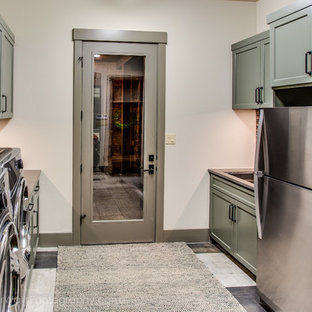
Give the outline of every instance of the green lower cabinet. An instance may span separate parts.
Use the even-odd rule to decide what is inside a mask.
[[[257,229],[255,212],[250,211],[251,209],[240,203],[236,201],[236,220],[235,227],[236,239],[235,243],[236,243],[234,255],[239,261],[251,271],[255,274],[256,272],[256,265],[257,243]]]
[[[229,252],[233,252],[233,222],[229,218],[229,208],[231,204],[231,198],[220,192],[216,190],[212,189],[211,192],[211,203],[213,207],[217,207],[217,209],[213,209],[212,218],[211,223],[213,227],[211,229],[211,235],[221,243],[224,248]]]
[[[39,239],[39,184],[38,182],[35,189],[33,194],[32,194],[29,206],[30,206],[30,215],[31,243],[30,260],[29,264],[32,269],[35,263],[36,253],[38,245]]]
[[[253,192],[246,189],[246,193],[244,193],[244,188],[219,177],[216,177],[212,175],[210,193],[210,232],[211,238],[219,244],[229,253],[253,273],[256,274],[257,237],[256,214],[254,204]],[[224,189],[220,188],[221,182],[224,182]],[[251,199],[252,201],[245,200],[247,198]]]

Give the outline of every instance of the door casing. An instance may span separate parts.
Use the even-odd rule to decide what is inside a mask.
[[[84,170],[81,166],[82,160],[81,150],[82,130],[81,124],[82,118],[82,84],[83,62],[82,51],[83,41],[116,42],[148,43],[157,45],[157,133],[156,154],[158,166],[156,180],[156,201],[155,224],[155,229],[154,242],[162,242],[164,239],[163,221],[164,199],[164,171],[165,115],[165,68],[167,33],[163,32],[130,31],[114,30],[85,29],[73,29],[74,53],[74,94],[73,117],[73,210],[72,219],[73,245],[81,245],[80,234],[81,198],[82,193],[81,184],[81,170]]]

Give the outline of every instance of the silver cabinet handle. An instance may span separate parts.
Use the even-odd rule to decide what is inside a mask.
[[[310,55],[311,60],[311,64],[310,67],[312,67],[312,56],[312,51],[309,51],[305,53],[305,73],[311,76],[312,74],[312,68],[311,69],[309,72],[308,68],[308,56]]]
[[[5,103],[4,101],[5,107],[5,108],[3,111],[1,108],[1,112],[3,113],[7,112],[7,96],[6,95],[2,95],[3,99],[4,97]]]
[[[34,211],[34,212],[36,215],[36,225],[33,226],[34,229],[38,228],[38,210]]]
[[[254,179],[255,197],[256,219],[259,239],[262,239],[262,235],[261,214],[260,208],[259,187],[259,181],[263,176],[263,172],[259,171],[260,151],[260,146],[262,142],[263,131],[264,117],[264,112],[261,108],[260,113],[259,120],[257,137],[256,146],[255,161],[254,170]]]

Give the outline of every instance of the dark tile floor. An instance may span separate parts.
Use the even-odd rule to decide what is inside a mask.
[[[252,286],[250,287],[229,287],[227,288],[228,290],[246,310],[248,312],[269,312],[273,311],[268,308],[269,307],[264,307],[260,304],[260,300],[258,294],[257,296],[256,287]]]
[[[34,268],[37,269],[41,269],[56,268],[57,266],[57,251],[41,252],[38,251],[36,255],[35,265]]]
[[[187,244],[192,250],[195,253],[220,253],[221,251],[221,250],[211,243],[209,242],[205,243],[191,243]]]

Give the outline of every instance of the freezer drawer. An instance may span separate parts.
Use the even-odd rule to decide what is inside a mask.
[[[285,108],[264,109],[264,122],[263,126],[264,134],[262,137],[263,143],[264,174],[279,179],[310,188],[312,188],[312,125],[312,107],[294,107],[290,108],[284,107]],[[263,168],[258,169],[262,171]]]
[[[262,217],[263,227],[263,238],[258,240],[257,267],[257,289],[262,299],[268,303],[275,311],[292,312],[305,312],[311,310],[312,302],[311,290],[312,288],[312,250],[311,246],[312,234],[312,191],[307,189],[266,177],[263,177],[263,197],[260,213]]]

